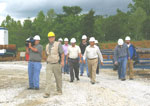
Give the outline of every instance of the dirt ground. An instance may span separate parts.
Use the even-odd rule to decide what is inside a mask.
[[[84,72],[84,76],[80,77],[80,81],[75,81],[74,83],[70,83],[69,80],[69,75],[63,74],[63,94],[61,95],[55,95],[55,85],[53,87],[52,95],[48,98],[43,98],[44,91],[45,87],[45,68],[46,64],[42,63],[43,65],[40,76],[40,90],[27,90],[28,86],[27,62],[22,61],[24,62],[0,62],[0,106],[150,106],[150,76],[147,74],[146,76],[140,75],[136,75],[136,76],[135,80],[130,81],[132,80],[121,81],[117,79],[117,73],[114,71],[110,69],[100,69],[100,73],[97,77],[97,81],[95,85],[91,85],[89,78],[88,78]],[[147,72],[150,71],[150,70],[146,70]],[[55,84],[55,80],[54,83]]]

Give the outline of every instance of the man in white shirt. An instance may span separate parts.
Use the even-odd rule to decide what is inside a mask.
[[[90,77],[92,85],[93,84],[95,84],[96,80],[95,82],[96,75],[96,71],[98,62],[98,58],[100,58],[101,62],[101,65],[103,65],[103,58],[101,53],[99,47],[95,45],[95,38],[93,37],[91,37],[89,41],[90,45],[86,47],[86,49],[84,53],[83,60],[84,58],[84,64],[85,62],[86,57],[87,59],[88,65],[88,69],[90,73]]]
[[[75,76],[78,81],[79,79],[79,56],[80,58],[80,62],[82,62],[81,59],[81,52],[80,47],[76,45],[76,39],[74,38],[72,38],[70,42],[71,42],[71,46],[68,47],[68,51],[67,60],[69,60],[65,62],[68,63],[69,61],[70,75],[70,82],[73,82],[74,80],[74,74],[75,71]],[[74,72],[72,71],[74,70]]]

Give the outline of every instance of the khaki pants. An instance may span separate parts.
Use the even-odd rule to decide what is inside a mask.
[[[98,59],[89,59],[87,60],[88,64],[88,68],[90,75],[91,82],[95,82],[93,83],[97,82],[95,81],[96,77],[96,72],[98,61]]]
[[[58,92],[62,92],[62,77],[61,68],[60,64],[52,64],[48,63],[46,67],[46,83],[45,94],[50,94],[51,92],[52,87],[54,82],[53,81],[53,75],[54,75],[56,82],[57,90]]]
[[[133,78],[134,77],[133,64],[133,60],[128,60],[127,65],[127,72],[129,76],[129,78]]]

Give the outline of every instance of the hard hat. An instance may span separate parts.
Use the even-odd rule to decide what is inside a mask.
[[[90,42],[95,42],[95,38],[93,37],[91,37],[89,41]]]
[[[95,40],[95,43],[98,43],[98,40]]]
[[[68,38],[65,38],[64,41],[69,41]]]
[[[36,40],[40,40],[40,36],[39,35],[35,35],[33,39]]]
[[[31,38],[27,38],[26,41],[29,41],[30,39]]]
[[[88,36],[84,35],[83,34],[82,39],[87,39],[87,37]]]
[[[76,39],[74,38],[72,38],[70,42],[71,43],[76,43]]]
[[[118,41],[118,45],[123,45],[124,42],[123,39],[119,39]]]
[[[130,41],[132,39],[128,36],[124,39]]]
[[[57,40],[62,42],[63,40],[64,39],[60,38]]]
[[[53,32],[49,32],[48,35],[48,37],[55,37],[55,33]]]

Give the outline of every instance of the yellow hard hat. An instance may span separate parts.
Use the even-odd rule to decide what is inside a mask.
[[[54,32],[49,32],[48,35],[48,37],[55,37],[55,36]]]

